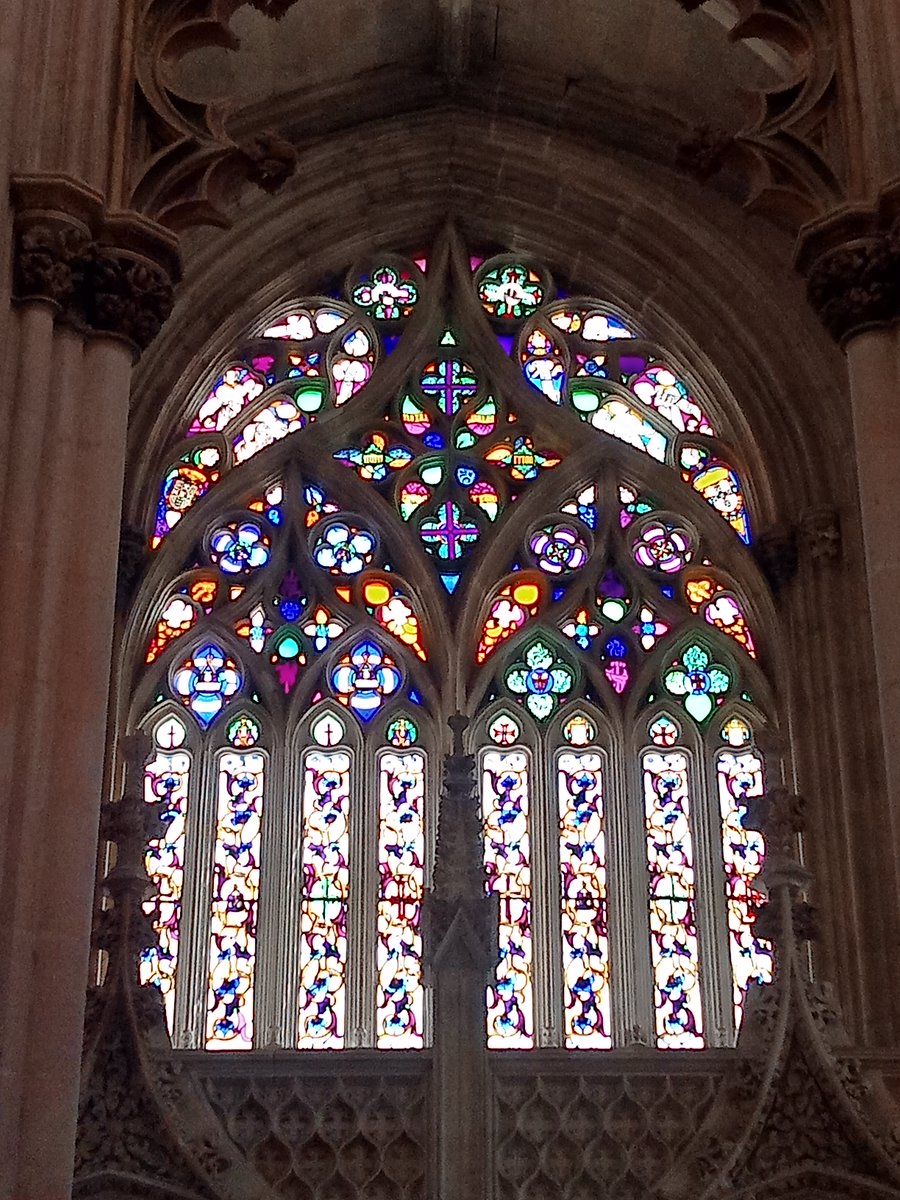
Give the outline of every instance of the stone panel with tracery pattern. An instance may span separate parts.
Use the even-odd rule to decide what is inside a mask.
[[[497,1200],[645,1200],[699,1127],[719,1084],[716,1075],[648,1075],[587,1077],[561,1074],[496,1079],[495,1097]]]
[[[228,1134],[279,1195],[292,1200],[424,1200],[426,1191],[428,1122],[427,1081],[421,1076],[358,1076],[337,1073],[330,1077],[260,1076],[237,1078],[206,1078],[205,1089]]]

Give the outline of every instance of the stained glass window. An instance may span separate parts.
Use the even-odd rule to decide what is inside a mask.
[[[347,751],[312,750],[305,755],[301,855],[302,884],[300,954],[299,1047],[341,1048],[345,1032],[347,945],[347,924],[350,886],[349,843],[351,757]]]
[[[322,282],[321,296],[287,297],[246,327],[246,335],[197,377],[174,428],[149,442],[163,448],[140,483],[151,563],[125,632],[130,722],[154,737],[143,788],[165,826],[145,847],[153,935],[141,958],[141,981],[160,988],[173,1041],[187,1049],[423,1049],[432,1039],[420,916],[431,870],[447,717],[463,711],[478,772],[474,804],[482,816],[485,887],[498,900],[500,959],[484,1005],[489,1047],[611,1050],[637,1043],[663,1050],[734,1044],[748,990],[773,978],[773,948],[756,934],[765,846],[744,818],[766,781],[757,735],[774,720],[760,617],[768,609],[749,550],[757,520],[747,455],[730,441],[730,399],[657,343],[654,330],[607,302],[559,287],[551,272],[525,254],[487,256],[446,242],[431,256],[380,254]]]
[[[155,753],[145,770],[144,798],[146,802],[157,806],[164,830],[160,837],[150,839],[145,858],[147,872],[155,887],[155,896],[145,906],[153,921],[156,943],[142,951],[140,967],[141,983],[154,983],[163,994],[170,1030],[174,1017],[174,994],[178,952],[181,905],[184,881],[185,829],[189,792],[191,756],[183,747],[186,736],[185,724],[174,715],[161,720],[154,732]]]
[[[557,793],[559,806],[563,984],[566,1045],[572,1048],[607,1048],[611,1046],[605,832],[603,789],[604,763],[599,753],[587,751],[565,751],[557,758]],[[569,723],[569,739],[581,740]]]
[[[653,969],[656,1044],[662,1048],[691,1049],[704,1045],[696,909],[695,873],[688,760],[684,753],[674,750],[667,753],[648,751],[643,757],[643,770],[649,891],[651,960]]]
[[[424,993],[421,981],[422,970],[420,920],[424,878],[425,758],[420,752],[384,753],[379,760],[379,807],[377,951],[376,1039],[379,1047],[414,1048],[423,1046]],[[394,737],[403,740],[403,730],[394,729]],[[406,737],[412,723],[407,722]]]
[[[247,1049],[253,1045],[256,938],[260,881],[261,825],[266,760],[260,752],[224,753],[219,762],[217,815],[215,832],[209,956],[209,1001],[207,1013],[206,1045],[208,1049]]]
[[[732,748],[720,752],[717,758],[717,774],[723,842],[723,855],[736,1025],[740,1025],[746,989],[751,982],[768,983],[773,978],[773,956],[771,944],[757,937],[754,928],[757,912],[765,900],[755,882],[764,864],[765,849],[762,834],[744,827],[744,820],[750,800],[764,793],[764,766],[760,755],[749,746],[752,735],[746,722],[734,717],[723,729],[723,738]]]
[[[488,890],[500,898],[500,954],[496,983],[488,990],[488,1046],[526,1048],[534,1044],[532,973],[531,857],[529,827],[529,765],[527,753],[520,750],[492,751],[484,753],[482,764],[482,801],[485,830],[485,864]]]

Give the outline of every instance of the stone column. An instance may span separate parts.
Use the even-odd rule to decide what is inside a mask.
[[[12,1200],[64,1200],[70,1195],[80,1073],[80,1054],[101,798],[129,391],[134,357],[155,335],[170,309],[177,262],[172,242],[139,218],[110,220],[98,195],[63,178],[34,175],[15,182],[15,356],[6,366],[15,381],[8,432],[9,471],[2,502],[8,572],[0,625],[5,662],[0,681],[3,745],[0,803],[0,899],[5,922],[5,957],[0,979],[0,1096],[0,1198]]]
[[[866,706],[878,722],[883,756],[884,797],[877,809],[857,806],[853,819],[867,848],[864,870],[870,923],[889,917],[896,937],[896,915],[900,908],[897,864],[900,860],[900,626],[896,617],[900,598],[900,423],[896,418],[900,382],[900,184],[885,190],[874,207],[851,206],[807,229],[799,247],[797,263],[808,280],[808,297],[830,333],[843,347],[847,356],[855,461],[848,456],[847,471],[857,475],[869,610],[831,613],[837,639],[856,622],[869,621],[874,645],[874,678],[871,682],[872,704]],[[883,962],[876,970],[886,995],[892,990],[895,970]]]
[[[488,1157],[492,1086],[487,1067],[485,988],[497,963],[497,897],[486,897],[481,831],[474,757],[463,754],[462,736],[468,719],[454,716],[450,721],[454,734],[454,750],[446,759],[438,831],[434,884],[426,899],[424,911],[424,954],[434,995],[434,1119],[437,1173],[435,1194],[442,1200],[471,1200],[491,1194]]]

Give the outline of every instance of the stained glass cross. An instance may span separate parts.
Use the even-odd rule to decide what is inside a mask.
[[[420,535],[427,548],[441,559],[454,560],[462,556],[469,545],[475,543],[479,536],[479,529],[474,523],[462,520],[461,510],[457,504],[447,501],[440,506],[437,517],[424,519],[420,528]]]
[[[477,392],[477,381],[471,369],[468,365],[457,360],[447,360],[437,363],[422,376],[421,383],[422,391],[427,395],[436,398],[443,413],[453,415],[458,411],[462,402]]]

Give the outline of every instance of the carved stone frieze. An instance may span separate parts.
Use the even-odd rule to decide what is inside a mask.
[[[15,210],[14,295],[19,302],[39,300],[53,305],[59,319],[87,333],[121,338],[139,352],[152,343],[173,308],[173,286],[181,275],[176,240],[136,214],[109,213],[99,195],[65,177],[33,175],[16,178],[11,191]]]

